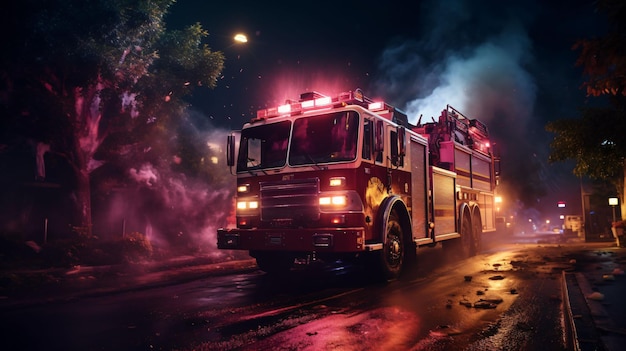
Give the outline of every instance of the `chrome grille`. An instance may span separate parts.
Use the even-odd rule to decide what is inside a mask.
[[[261,220],[266,222],[270,221],[277,225],[289,225],[297,223],[313,221],[319,219],[319,202],[318,198],[319,190],[319,178],[311,178],[309,179],[295,179],[260,183],[261,216]]]

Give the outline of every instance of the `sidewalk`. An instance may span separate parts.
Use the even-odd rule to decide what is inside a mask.
[[[98,266],[76,267],[69,269],[29,270],[13,272],[25,282],[17,286],[0,286],[0,310],[9,309],[58,301],[66,301],[79,298],[109,294],[115,292],[131,291],[153,287],[171,285],[211,276],[253,271],[258,269],[256,262],[253,258],[218,262],[211,258],[186,256],[174,258],[163,262],[148,262],[140,264],[107,266]]]
[[[626,341],[626,276],[623,271],[626,266],[626,249],[617,247],[614,243],[595,243],[580,252],[580,256],[576,258],[574,271],[563,271],[563,286],[565,313],[566,320],[571,328],[571,337],[574,349],[578,351],[594,350],[615,351],[625,349]]]

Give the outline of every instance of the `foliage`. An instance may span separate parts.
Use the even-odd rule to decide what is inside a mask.
[[[574,174],[613,182],[619,195],[624,195],[624,170],[626,154],[626,144],[623,139],[626,134],[626,54],[626,6],[621,0],[599,0],[596,5],[607,16],[609,28],[605,37],[580,40],[573,48],[580,51],[577,65],[582,67],[586,80],[583,86],[589,96],[606,96],[610,105],[601,107],[587,107],[581,109],[581,119],[560,119],[547,124],[545,129],[555,134],[551,147],[550,161],[555,162],[570,159],[576,161]]]
[[[75,234],[71,237],[52,241],[44,244],[40,247],[30,242],[24,242],[21,235],[14,233],[0,233],[0,253],[3,268],[27,268],[70,267],[78,265],[111,265],[129,263],[135,263],[151,259],[155,253],[151,242],[143,233],[133,232],[121,237],[108,240],[101,240],[97,237]]]
[[[213,87],[223,66],[224,56],[201,43],[208,34],[198,23],[180,31],[166,31],[163,20],[174,0],[54,0],[50,1],[24,0],[20,6],[14,6],[8,20],[0,25],[4,33],[13,33],[0,54],[0,112],[5,116],[0,123],[0,144],[13,144],[30,140],[51,144],[52,153],[64,159],[73,171],[76,181],[73,189],[76,208],[83,220],[77,226],[91,229],[90,173],[106,162],[118,167],[129,160],[147,158],[167,164],[172,155],[170,141],[165,136],[168,130],[175,130],[186,104],[184,99],[198,86]]]
[[[578,176],[589,176],[595,179],[619,179],[623,169],[623,159],[626,154],[626,140],[622,137],[626,127],[626,118],[611,108],[583,108],[581,112],[581,119],[563,119],[550,122],[545,126],[548,131],[556,133],[551,145],[552,152],[549,157],[550,162],[563,161],[571,158],[577,162],[573,172]]]
[[[133,232],[123,237],[120,242],[121,250],[124,254],[124,260],[130,262],[136,262],[151,258],[153,252],[153,248],[151,243],[145,235],[137,232]]]
[[[609,30],[604,37],[579,40],[573,47],[581,52],[576,64],[583,67],[583,72],[588,78],[584,85],[588,95],[593,96],[609,95],[618,96],[626,96],[626,44],[626,4],[621,0],[601,0],[597,2],[598,9],[607,15]]]
[[[41,253],[42,257],[42,265],[45,267],[69,267],[82,264],[81,258],[84,257],[89,247],[88,239],[77,236],[76,237],[52,241],[52,242],[43,245]]]

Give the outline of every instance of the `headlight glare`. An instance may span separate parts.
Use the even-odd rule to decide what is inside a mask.
[[[237,209],[240,210],[251,210],[258,209],[259,207],[259,202],[255,200],[251,200],[247,201],[246,200],[242,200],[237,202]]]
[[[344,195],[338,195],[334,196],[327,196],[321,197],[319,198],[319,202],[320,206],[345,206],[347,203],[347,197]]]

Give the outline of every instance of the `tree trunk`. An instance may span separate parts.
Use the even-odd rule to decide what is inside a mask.
[[[87,169],[81,169],[76,172],[77,179],[76,200],[80,216],[80,228],[76,228],[80,233],[90,237],[92,234],[92,225],[91,202],[90,176]]]
[[[100,93],[102,89],[101,84],[96,84],[83,89],[78,87],[74,92],[75,106],[75,120],[74,150],[72,150],[74,171],[77,180],[76,189],[76,203],[80,217],[78,227],[74,229],[83,235],[92,236],[92,230],[91,196],[90,179],[90,174],[91,170],[89,166],[93,156],[101,142],[103,137],[100,134],[100,121],[102,116],[100,109]]]

